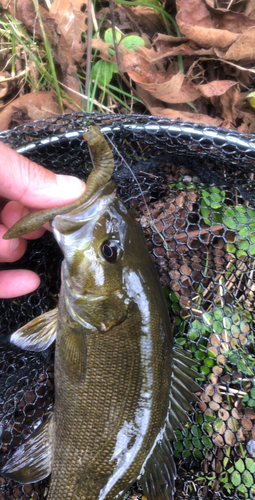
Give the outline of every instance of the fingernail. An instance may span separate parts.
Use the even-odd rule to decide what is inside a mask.
[[[19,243],[19,239],[18,238],[14,238],[16,239],[11,240],[9,248],[9,251],[12,252],[18,247]]]
[[[85,190],[85,183],[76,177],[64,175],[57,175],[58,181],[58,187],[61,191],[61,195],[68,200],[74,197],[78,197],[82,195]]]

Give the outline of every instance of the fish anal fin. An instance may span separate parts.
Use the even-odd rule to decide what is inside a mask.
[[[56,337],[57,327],[57,321],[58,309],[56,308],[50,311],[49,311],[34,319],[19,329],[11,335],[10,340],[13,344],[25,350],[29,350],[38,352],[45,350],[52,344]]]
[[[43,422],[29,438],[29,439],[18,448],[7,462],[2,469],[3,476],[24,484],[36,482],[45,478],[51,473],[51,468],[53,436],[53,414],[51,414],[46,421]]]

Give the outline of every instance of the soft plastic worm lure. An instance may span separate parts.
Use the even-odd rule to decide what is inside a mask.
[[[10,239],[20,237],[37,229],[47,222],[51,220],[57,215],[63,215],[71,212],[76,213],[84,203],[88,201],[95,192],[96,192],[108,182],[114,170],[114,162],[112,153],[103,135],[97,127],[91,126],[88,131],[84,132],[83,137],[89,144],[94,158],[95,171],[92,171],[89,176],[87,181],[85,193],[79,198],[72,203],[62,206],[39,211],[29,214],[23,217],[16,223],[4,234],[3,239]]]

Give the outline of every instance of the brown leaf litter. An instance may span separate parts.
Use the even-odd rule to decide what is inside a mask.
[[[154,9],[147,6],[130,6],[114,4],[114,20],[123,37],[133,34],[142,38],[146,44],[138,47],[132,52],[119,43],[118,48],[119,71],[121,76],[126,75],[137,96],[142,100],[152,114],[162,116],[227,127],[250,133],[255,132],[255,115],[247,99],[253,80],[255,56],[255,2],[217,2],[210,0],[175,0],[172,4],[171,15],[175,4],[177,10],[176,19],[180,33],[175,36],[168,33],[178,31],[167,21],[168,34],[162,15]],[[77,73],[77,67],[84,68],[86,60],[87,0],[54,0],[48,10],[41,5],[38,6],[45,33],[50,43],[54,61],[58,64],[57,77],[68,98],[63,100],[66,111],[81,109],[82,99]],[[42,38],[39,20],[32,0],[2,0],[2,6],[25,25],[35,38]],[[109,7],[96,4],[96,18],[101,20],[102,26],[96,38],[92,38],[93,64],[99,59],[117,63],[116,56],[110,56],[114,45],[103,42],[104,30],[112,26]],[[8,95],[12,96],[13,86],[7,76],[1,80],[1,75],[10,68],[0,68],[0,98],[5,105]],[[27,71],[30,73],[36,89],[36,73],[29,58]],[[120,111],[120,106],[116,104],[116,111]],[[26,116],[37,114],[31,111]],[[170,10],[167,3],[164,10]],[[21,97],[22,91],[19,87],[18,92]],[[23,96],[23,105],[27,97]],[[13,111],[8,111],[11,117]]]
[[[6,130],[23,123],[30,122],[34,120],[40,120],[50,116],[60,115],[61,111],[54,92],[36,92],[34,93],[27,94],[16,99],[5,108],[0,114],[0,130]]]

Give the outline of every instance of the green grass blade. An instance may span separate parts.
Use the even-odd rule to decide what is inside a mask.
[[[55,88],[57,95],[61,111],[63,114],[63,106],[60,89],[57,78],[55,67],[49,42],[45,32],[44,29],[39,9],[38,2],[37,0],[33,0],[33,2],[38,19],[43,38],[44,43],[46,52],[51,70]]]

